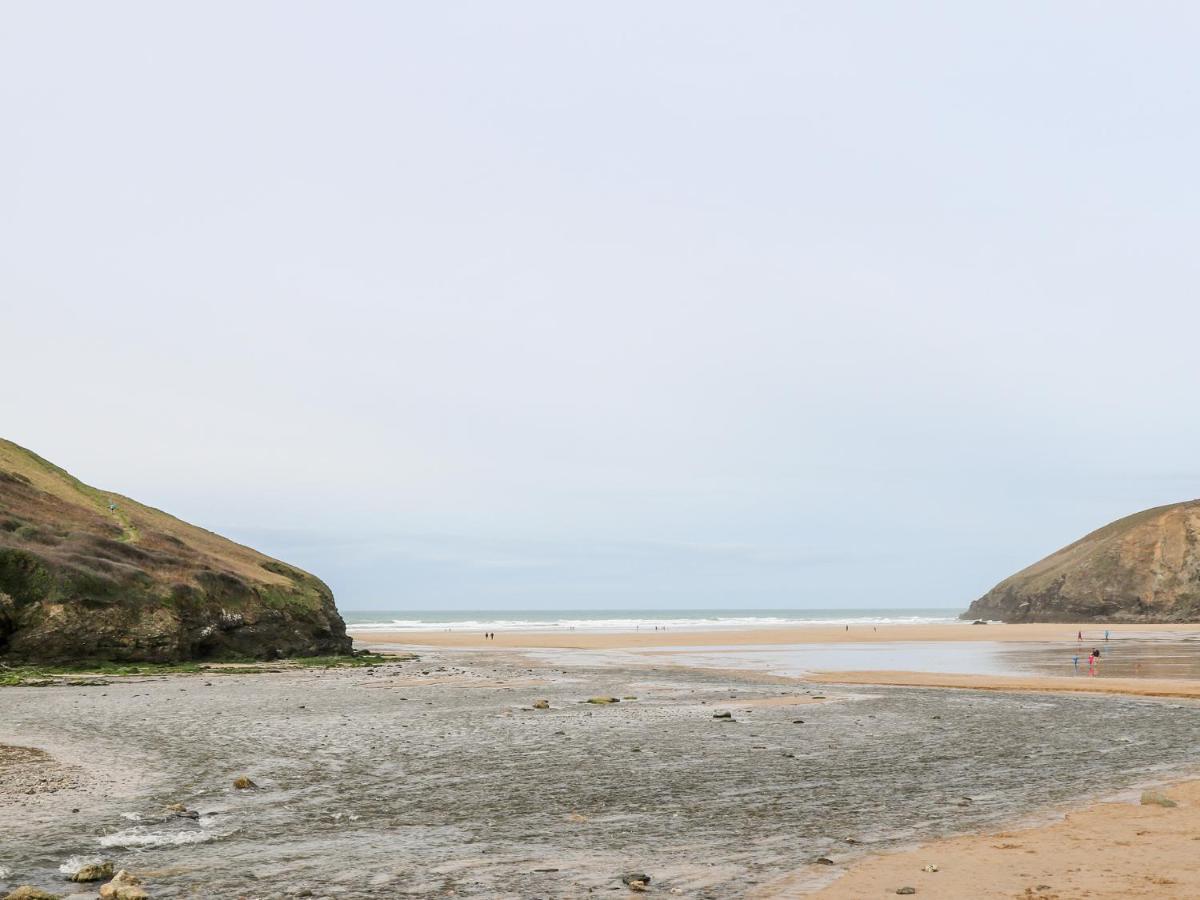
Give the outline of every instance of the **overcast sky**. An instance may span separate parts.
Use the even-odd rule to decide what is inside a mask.
[[[99,486],[128,494],[318,572],[347,609],[964,606],[996,581],[1111,518],[1200,494],[1200,301],[1198,297],[1200,10],[1195,4],[1017,3],[29,3],[0,5],[0,432]]]

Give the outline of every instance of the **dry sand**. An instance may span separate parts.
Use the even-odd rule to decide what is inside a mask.
[[[750,645],[949,641],[979,641],[1074,642],[1079,631],[1083,632],[1085,643],[1102,641],[1106,627],[1115,636],[1180,636],[1187,633],[1200,634],[1200,624],[1130,624],[1099,626],[1095,624],[996,624],[975,626],[964,624],[852,626],[824,626],[778,627],[735,630],[699,630],[615,632],[562,631],[550,632],[497,632],[494,640],[485,639],[482,633],[467,631],[434,632],[424,631],[357,631],[351,626],[347,631],[363,645],[391,644],[439,647],[605,649],[624,649],[654,647],[697,647]]]
[[[931,900],[962,900],[966,898],[1022,898],[1028,900],[1074,900],[1078,898],[1200,898],[1200,866],[1196,863],[1200,837],[1200,781],[1191,781],[1164,792],[1180,804],[1175,808],[1111,801],[1088,806],[1053,824],[1021,830],[1010,830],[933,842],[910,851],[871,857],[853,866],[843,877],[812,895],[825,900],[863,900],[896,896],[897,889],[907,886],[916,888],[916,897]],[[810,872],[773,881],[752,896],[770,898],[797,896]],[[934,864],[939,871],[925,872],[923,868]]]

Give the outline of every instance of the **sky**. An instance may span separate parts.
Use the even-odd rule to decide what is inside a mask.
[[[963,607],[1004,577],[1119,515],[1200,495],[1198,212],[1200,6],[1184,3],[773,3],[45,3],[29,0],[0,7],[0,432],[94,484],[144,501],[321,574],[345,609],[533,609]]]

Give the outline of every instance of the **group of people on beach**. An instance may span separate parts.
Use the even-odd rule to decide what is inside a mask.
[[[1101,657],[1101,652],[1099,648],[1094,647],[1088,657],[1089,676],[1096,676],[1096,668]],[[1077,674],[1079,670],[1080,657],[1077,651],[1073,658],[1074,669]],[[1108,642],[1110,638],[1110,632],[1106,629],[1104,632],[1104,641]],[[1082,642],[1084,637],[1081,630],[1077,632],[1077,641]]]
[[[485,639],[490,640],[494,640],[495,636],[495,632],[485,632]]]

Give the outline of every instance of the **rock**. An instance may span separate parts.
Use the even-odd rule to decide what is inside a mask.
[[[99,893],[101,900],[149,900],[149,895],[141,883],[141,879],[125,870],[119,870],[111,881],[101,886]]]
[[[614,697],[597,696],[589,699],[585,702],[592,704],[603,705],[619,703],[621,699]]]
[[[717,719],[728,719],[732,718],[732,713],[728,711],[721,711],[713,714],[712,718]]]
[[[94,882],[112,878],[114,873],[113,863],[108,861],[83,865],[70,879],[75,882]]]
[[[235,779],[233,783],[234,788],[238,790],[248,790],[257,789],[257,784],[247,777],[242,776]]]
[[[640,892],[646,891],[651,880],[650,876],[644,873],[629,873],[621,876],[621,880],[631,891]]]
[[[533,709],[545,710],[550,708],[549,700],[544,699],[539,699],[533,702]]]
[[[835,864],[833,860],[824,856],[822,856],[817,858],[814,862],[819,865],[831,866]]]
[[[939,871],[939,867],[934,864],[929,864],[924,866],[921,871],[928,873],[935,873]]]
[[[59,895],[48,892],[30,885],[22,885],[5,895],[4,900],[59,900]]]
[[[1141,805],[1155,805],[1167,808],[1173,808],[1178,806],[1177,802],[1167,797],[1162,792],[1151,790],[1143,792],[1140,799]]]
[[[801,719],[795,719],[797,720],[792,720],[792,724],[804,724],[805,720]]]
[[[916,888],[909,886],[905,886],[897,889],[895,893],[899,895],[914,895],[916,892]]]

